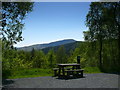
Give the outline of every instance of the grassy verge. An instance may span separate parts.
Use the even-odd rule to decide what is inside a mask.
[[[48,76],[53,76],[53,71],[50,69],[44,69],[35,68],[31,69],[26,69],[12,70],[8,70],[3,72],[4,74],[3,73],[3,78],[11,79],[20,78],[34,77]]]
[[[102,72],[101,72],[99,68],[97,67],[84,67],[86,68],[82,68],[84,69],[84,73],[104,73]]]
[[[30,69],[25,69],[13,70],[9,70],[3,71],[3,78],[11,79],[20,78],[36,77],[47,76],[53,76],[53,70],[51,69],[42,69],[36,68],[32,68]],[[84,73],[103,73],[98,69],[100,68],[94,67],[84,67],[86,68],[82,68],[84,69]]]

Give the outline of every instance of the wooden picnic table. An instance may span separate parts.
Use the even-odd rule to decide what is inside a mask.
[[[59,69],[58,74],[59,78],[61,76],[61,72],[62,70],[62,75],[65,76],[65,69],[63,68],[70,66],[72,66],[72,70],[73,70],[77,69],[75,70],[80,69],[80,64],[74,63],[72,64],[57,64]]]

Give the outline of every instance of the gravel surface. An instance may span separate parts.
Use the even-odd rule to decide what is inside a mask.
[[[118,76],[120,75],[114,74],[98,73],[94,74],[84,74],[84,77],[82,78],[70,79],[64,80],[66,79],[58,79],[57,77],[53,77],[49,76],[43,77],[27,78],[15,79],[7,79],[4,81],[3,82],[3,87],[14,88],[118,88]]]

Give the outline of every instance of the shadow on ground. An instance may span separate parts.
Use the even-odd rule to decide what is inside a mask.
[[[61,80],[65,80],[76,79],[85,78],[85,76],[81,77],[77,77],[74,76],[70,77],[57,77],[55,78]]]
[[[104,72],[107,74],[113,74],[120,75],[120,72],[119,72],[115,73],[117,72],[113,73],[108,73]]]
[[[14,81],[12,80],[7,79],[3,79],[2,82],[2,84],[3,88],[7,88],[10,84],[14,84]]]

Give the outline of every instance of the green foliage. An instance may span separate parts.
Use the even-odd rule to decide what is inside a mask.
[[[3,78],[13,79],[16,78],[20,78],[33,77],[47,76],[52,76],[53,72],[51,69],[44,69],[36,68],[33,68],[29,69],[21,69],[17,70],[19,69],[15,70],[17,69],[11,70],[4,70],[3,73]]]
[[[47,56],[48,66],[51,68],[55,67],[56,61],[56,57],[54,52],[52,48],[48,53]]]
[[[42,76],[51,75],[54,73],[50,71],[48,74],[47,71],[43,70],[46,68],[46,70],[48,69],[53,70],[50,68],[52,68],[56,67],[57,61],[58,60],[62,59],[61,57],[65,57],[63,53],[64,52],[63,50],[65,49],[58,49],[62,52],[60,53],[59,51],[59,54],[54,52],[52,48],[47,54],[44,54],[41,50],[36,51],[35,49],[34,53],[22,51],[13,50],[11,49],[7,49],[9,50],[4,50],[2,54],[3,58],[2,63],[3,74],[2,72],[4,78],[14,78],[31,77]],[[80,43],[76,49],[71,51],[69,54],[66,54],[66,60],[68,61],[65,63],[76,63],[77,61],[77,55],[80,55],[81,57],[80,61],[81,65],[82,66],[80,67],[85,69],[85,73],[100,73],[101,71],[97,68],[99,63],[98,62],[98,54],[99,54],[97,50],[99,47],[97,42],[92,43],[88,42],[82,42],[84,43]],[[104,41],[103,50],[103,56],[102,54],[104,72],[118,72],[119,70],[118,65],[119,67],[118,60],[117,56],[118,58],[117,50],[115,46],[116,46],[117,41],[113,41],[110,45],[108,42],[109,41]],[[41,70],[41,71],[36,70],[33,68],[37,68]],[[59,57],[56,55],[60,55],[58,54],[62,55]],[[34,54],[34,55],[31,59],[32,54]],[[95,45],[96,43],[96,46],[92,46]],[[63,62],[60,63],[64,63],[64,61]],[[64,60],[65,60],[65,58],[63,59]],[[62,48],[64,48],[63,46]]]
[[[41,51],[35,51],[34,53],[34,57],[32,57],[32,64],[33,66],[31,67],[36,68],[45,68],[46,66],[46,62],[44,53]]]
[[[74,51],[72,50],[71,50],[69,55],[67,57],[68,63],[73,63],[74,61],[74,54],[73,56]]]
[[[86,24],[89,28],[89,31],[84,32],[84,37],[86,41],[91,43],[89,50],[90,48],[92,49],[90,50],[92,51],[88,50],[89,51],[93,54],[92,58],[90,57],[91,60],[93,60],[89,62],[89,65],[94,65],[96,62],[101,69],[101,70],[106,71],[119,71],[120,66],[118,64],[120,60],[119,61],[120,55],[120,23],[120,19],[118,19],[120,16],[120,14],[118,14],[120,11],[120,2],[111,3],[107,2],[92,2],[90,6],[90,9],[86,17]],[[91,54],[87,54],[88,56]],[[92,48],[90,47],[94,47],[95,48]]]
[[[66,52],[64,46],[60,46],[56,54],[56,57],[57,63],[67,63],[67,59]]]
[[[85,73],[102,73],[98,67],[85,67],[85,69],[84,67]]]
[[[31,63],[27,61],[25,63],[25,53],[24,55],[25,51],[23,54],[23,51],[18,52],[14,50],[6,50],[4,51],[3,52],[2,65],[2,69],[5,70],[15,69],[24,68],[29,68],[31,65]],[[21,53],[20,54],[20,52],[21,52]]]
[[[13,47],[13,44],[17,44],[16,43],[23,40],[22,37],[22,30],[24,26],[24,20],[27,14],[32,11],[33,6],[33,2],[2,2],[2,20],[1,18],[2,24],[2,33],[1,31],[2,35],[2,41],[6,42],[5,43],[5,47]]]

